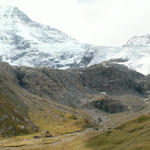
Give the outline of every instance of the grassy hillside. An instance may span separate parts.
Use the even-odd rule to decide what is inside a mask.
[[[28,134],[37,131],[37,127],[31,122],[28,116],[28,109],[27,107],[18,95],[17,92],[19,92],[15,84],[15,82],[13,79],[12,71],[10,66],[6,64],[0,64],[0,136],[6,137],[10,136],[14,136]]]
[[[36,129],[36,125],[40,131],[36,134],[38,135],[48,130],[53,135],[57,135],[61,134],[74,132],[83,130],[84,128],[88,126],[88,125],[87,121],[83,118],[82,114],[79,110],[54,103],[49,100],[43,99],[29,93],[21,89],[19,89],[19,95],[17,96],[21,96],[22,103],[26,106],[27,110],[26,112],[22,111],[20,107],[13,102],[7,95],[7,94],[0,93],[0,135],[3,136],[13,136],[26,134],[33,133],[34,129]]]
[[[22,113],[12,102],[9,98],[1,93],[0,94],[0,135],[3,136],[13,136],[25,134],[33,133],[33,129],[34,127],[25,114]]]
[[[2,143],[2,145],[0,141],[0,147],[4,148],[9,147],[19,147],[15,149],[18,150],[44,150],[42,149],[49,150],[149,150],[150,148],[150,115],[143,115],[135,119],[125,123],[114,129],[105,131],[106,132],[100,133],[100,132],[89,129],[86,130],[81,132],[71,134],[67,134],[50,138],[44,138],[35,140],[31,139],[24,140],[24,137],[18,137],[8,142],[8,141]]]
[[[87,148],[90,148],[94,150],[149,150],[150,148],[150,115],[142,115],[142,116],[138,118],[128,122],[112,130],[107,131],[100,135],[90,139],[87,143]]]
[[[41,133],[47,130],[53,135],[57,135],[61,134],[74,132],[83,130],[83,129],[87,127],[88,125],[87,121],[83,118],[82,113],[82,112],[76,109],[68,107],[63,105],[57,104],[49,100],[40,98],[40,97],[33,95],[32,96],[28,96],[28,99],[25,100],[25,102],[29,109],[29,114],[31,121],[39,127],[39,132]]]

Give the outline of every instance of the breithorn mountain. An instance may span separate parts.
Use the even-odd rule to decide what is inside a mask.
[[[150,35],[136,36],[130,40],[122,47],[113,47],[95,46],[88,44],[84,44],[80,43],[63,32],[59,30],[46,25],[43,25],[37,22],[33,21],[25,14],[16,7],[12,6],[1,6],[0,9],[0,61],[4,61],[10,63],[11,65],[36,67],[49,66],[53,68],[65,69],[70,68],[75,68],[84,67],[100,63],[106,61],[111,60],[112,63],[118,63],[126,65],[128,67],[144,74],[150,74]]]

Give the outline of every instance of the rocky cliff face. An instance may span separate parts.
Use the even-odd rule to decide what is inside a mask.
[[[66,70],[55,70],[48,68],[39,68],[35,69],[26,67],[16,67],[15,71],[16,77],[20,86],[30,92],[38,95],[45,98],[52,98],[58,102],[64,104],[78,106],[82,103],[82,99],[84,99],[91,95],[97,94],[101,92],[106,92],[110,94],[120,95],[121,94],[130,93],[142,95],[145,93],[145,86],[144,88],[145,80],[145,76],[141,74],[128,69],[128,68],[120,65],[116,65],[112,64],[106,62],[106,63],[101,64],[89,67],[84,69]]]
[[[94,90],[97,91],[102,92],[104,91],[110,93],[118,93],[122,92],[124,93],[129,91],[135,91],[142,94],[144,91],[142,85],[142,80],[144,77],[143,75],[131,70],[130,70],[126,67],[120,65],[108,63],[107,62],[101,64],[92,66],[88,68],[86,68],[82,70],[83,74],[82,79],[84,86]]]

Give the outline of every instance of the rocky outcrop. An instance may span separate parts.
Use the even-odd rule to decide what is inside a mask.
[[[143,80],[145,78],[144,75],[141,74],[127,68],[127,67],[120,65],[107,62],[101,64],[92,66],[84,69],[82,71],[82,75],[81,75],[83,83],[84,86],[94,90],[100,92],[104,91],[108,93],[113,93],[117,94],[122,93],[134,91],[135,92],[142,94],[144,93]]]
[[[113,114],[111,113],[118,113],[122,112],[129,111],[128,105],[122,103],[121,101],[109,99],[102,99],[104,100],[99,100],[92,103],[92,105],[93,107],[101,110],[105,112]]]

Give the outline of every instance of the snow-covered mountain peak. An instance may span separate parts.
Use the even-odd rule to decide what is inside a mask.
[[[144,35],[136,36],[132,38],[122,47],[113,47],[99,46],[95,46],[88,44],[82,44],[73,39],[65,33],[59,30],[46,25],[43,25],[37,22],[33,21],[25,14],[16,7],[10,6],[2,6],[0,9],[0,61],[4,61],[9,63],[13,65],[22,66],[38,67],[45,66],[49,66],[53,68],[65,69],[68,68],[75,68],[84,67],[104,62],[105,61],[111,60],[111,62],[119,63],[128,66],[128,67],[144,74],[150,74],[150,34]]]
[[[135,36],[128,41],[124,46],[125,47],[150,47],[150,34],[147,34],[143,35]]]
[[[46,25],[43,25],[30,19],[22,12],[18,8],[10,6],[0,7],[0,61],[5,61],[13,65],[18,65],[18,66],[22,65],[34,67],[35,66],[50,66],[54,68],[68,68],[75,65],[80,63],[86,49],[81,46],[77,41],[73,39],[65,33],[59,30]]]
[[[24,23],[30,22],[31,20],[30,21],[29,17],[16,7],[14,6],[2,5],[4,6],[0,6],[0,20],[6,20],[6,19],[10,21],[20,21]]]
[[[17,7],[16,6],[4,5],[0,5],[0,13],[1,11],[0,16],[3,16],[12,14],[13,10],[17,9]]]
[[[121,62],[119,63],[127,66],[129,66],[128,67],[141,73],[146,75],[149,74],[150,74],[150,42],[150,34],[147,34],[143,35],[135,36],[128,41],[123,47],[120,52],[115,55],[114,58],[114,59],[118,58],[117,59],[121,58],[126,61],[123,62]]]

